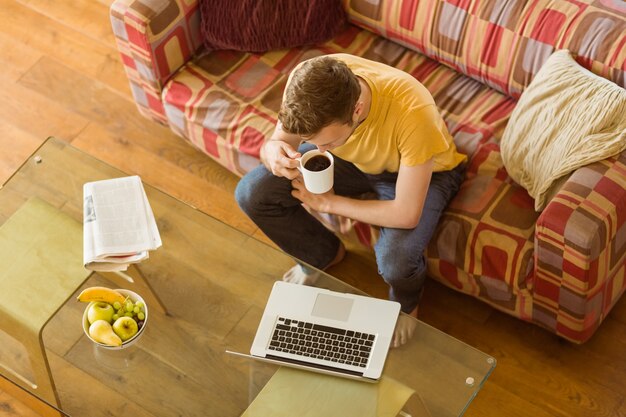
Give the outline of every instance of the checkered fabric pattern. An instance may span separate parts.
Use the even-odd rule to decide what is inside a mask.
[[[532,320],[543,325],[572,340],[583,341],[589,338],[623,293],[625,288],[626,246],[626,152],[618,156],[579,169],[569,179],[538,219],[535,234],[536,267],[534,277]]]
[[[428,0],[342,0],[353,25],[324,45],[259,54],[199,50],[199,11],[195,0],[118,0],[111,8],[113,27],[136,101],[142,114],[169,125],[174,131],[239,176],[257,166],[260,146],[273,132],[287,76],[298,63],[316,55],[344,52],[383,62],[412,74],[430,90],[460,151],[470,155],[467,176],[460,191],[448,207],[427,252],[430,276],[453,288],[475,296],[505,312],[540,325],[572,341],[583,342],[590,337],[624,291],[626,283],[626,154],[577,170],[541,215],[533,210],[533,200],[508,177],[500,156],[499,141],[517,98],[553,50],[566,47],[577,54],[579,63],[624,87],[626,66],[626,21],[623,3],[611,1],[537,0]],[[372,248],[378,229],[362,223],[315,213],[328,227],[339,231],[339,224],[352,226],[345,236]]]
[[[110,12],[111,23],[123,64],[130,83],[131,91],[140,112],[145,116],[167,125],[161,94],[163,85],[172,75],[187,62],[201,45],[200,32],[200,18],[197,0],[117,0],[111,5]]]
[[[623,1],[601,0],[483,0],[479,1],[461,0],[433,1],[407,0],[389,1],[377,0],[344,0],[352,22],[432,58],[513,97],[518,97],[534,75],[555,49],[567,49],[576,54],[580,64],[624,87],[626,80],[626,21],[624,17],[626,6]]]

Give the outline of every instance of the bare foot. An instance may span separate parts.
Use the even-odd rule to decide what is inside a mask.
[[[310,274],[305,273],[299,264],[297,264],[294,266],[284,274],[282,279],[283,281],[301,285],[314,285],[320,276],[319,272],[315,271]]]
[[[282,281],[303,285],[314,285],[318,279],[321,273],[315,271],[311,273],[307,274],[299,265],[295,265],[283,275]],[[330,267],[340,262],[345,256],[346,252],[345,247],[341,241],[340,246],[337,253],[335,257],[324,269],[325,270]]]
[[[418,311],[418,307],[416,307],[411,313],[407,314],[400,314],[398,318],[392,339],[391,346],[395,348],[399,347],[405,344],[412,338],[416,328],[417,324],[416,320]]]

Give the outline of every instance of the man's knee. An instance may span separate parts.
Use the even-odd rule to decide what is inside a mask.
[[[273,183],[280,179],[271,174],[264,166],[260,165],[241,178],[235,190],[235,198],[241,209],[249,215],[256,209],[262,206],[266,200],[272,200],[268,195],[277,186]]]
[[[426,262],[423,255],[411,254],[407,256],[400,254],[397,252],[376,253],[377,264],[380,274],[389,285],[393,286],[406,284],[406,280],[423,280],[426,274]]]
[[[249,212],[254,206],[254,186],[248,174],[239,181],[235,190],[235,198],[239,206],[245,213],[249,213]]]
[[[235,190],[235,198],[241,209],[249,216],[254,215],[260,209],[264,212],[271,207],[287,207],[295,205],[299,202],[291,194],[291,181],[286,178],[276,176],[271,173],[263,166],[259,166],[243,177],[239,182]]]

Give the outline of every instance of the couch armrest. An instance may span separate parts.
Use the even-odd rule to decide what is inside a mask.
[[[117,0],[111,5],[110,12],[111,22],[126,73],[130,81],[131,91],[141,113],[145,116],[162,123],[167,124],[161,96],[161,91],[164,84],[194,53],[201,44],[200,29],[200,14],[197,0]]]
[[[552,329],[558,334],[577,343],[585,342],[595,331],[624,291],[626,283],[625,271],[626,259],[626,151],[616,157],[592,164],[575,171],[548,205],[537,220],[535,235],[535,259],[533,320]]]

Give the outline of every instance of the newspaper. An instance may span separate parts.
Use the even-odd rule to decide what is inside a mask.
[[[141,180],[138,176],[132,176],[85,183],[83,187],[84,203],[84,262],[85,268],[95,271],[125,271],[131,263],[137,263],[149,257],[149,251],[157,249],[162,243],[153,213],[143,187]]]

